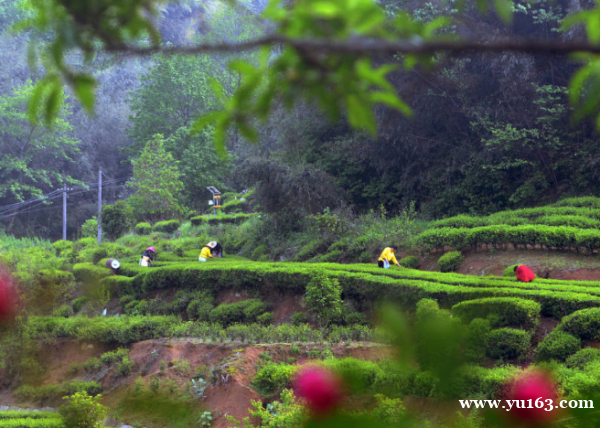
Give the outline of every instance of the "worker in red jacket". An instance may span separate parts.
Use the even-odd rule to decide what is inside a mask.
[[[523,282],[529,282],[533,281],[536,277],[535,275],[529,267],[524,265],[517,265],[519,266],[515,266],[514,270],[516,274],[517,280]]]

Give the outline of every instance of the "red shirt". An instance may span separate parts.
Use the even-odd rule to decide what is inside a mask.
[[[522,265],[517,267],[516,271],[516,275],[518,280],[524,282],[530,282],[536,278],[535,274],[533,273],[529,267]]]

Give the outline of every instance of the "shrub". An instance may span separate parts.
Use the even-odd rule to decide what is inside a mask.
[[[600,338],[600,308],[591,308],[577,311],[563,318],[557,329],[567,332],[584,341],[594,340]]]
[[[97,282],[104,278],[108,277],[112,274],[110,270],[102,267],[96,266],[90,263],[80,263],[73,266],[73,274],[75,278],[78,282],[84,283]]]
[[[505,277],[516,278],[516,274],[515,269],[518,265],[519,264],[514,264],[516,265],[512,265],[504,269],[503,273],[503,277]]]
[[[463,260],[463,257],[461,253],[457,251],[452,251],[443,255],[437,262],[441,272],[452,272],[457,270],[460,266]]]
[[[56,252],[56,255],[60,257],[64,257],[67,253],[71,253],[74,249],[74,243],[70,241],[64,240],[57,240],[59,241],[55,241],[52,245],[52,249]]]
[[[578,351],[574,354],[570,356],[566,359],[566,366],[570,368],[575,368],[583,370],[587,364],[591,362],[600,360],[600,349],[590,348],[586,348]]]
[[[280,364],[268,363],[259,370],[258,371],[256,376],[253,381],[253,384],[263,395],[270,396],[282,390],[288,386],[297,369],[295,366]]]
[[[65,304],[56,309],[53,313],[53,316],[58,317],[62,317],[67,318],[73,315],[74,313],[73,308],[70,306]]]
[[[89,300],[88,297],[83,296],[73,300],[72,303],[73,313],[77,313],[87,304]]]
[[[308,260],[327,250],[329,246],[331,241],[328,239],[319,238],[311,241],[302,247],[294,257],[293,260],[301,262]]]
[[[43,269],[35,273],[32,284],[29,289],[29,296],[31,299],[31,305],[37,309],[46,310],[47,314],[58,304],[62,303],[69,297],[74,285],[74,276],[70,272],[66,272],[53,269]]]
[[[416,269],[420,266],[420,262],[418,258],[414,256],[407,256],[399,261],[398,263],[402,266],[406,268]]]
[[[306,323],[308,322],[308,315],[304,312],[297,312],[293,314],[292,314],[290,318],[291,324],[296,325]]]
[[[115,368],[115,372],[117,376],[121,376],[124,377],[128,376],[131,372],[132,368],[133,370],[134,363],[135,362],[131,361],[129,357],[125,357],[119,362],[118,362]]]
[[[69,401],[59,408],[59,412],[63,419],[65,428],[99,428],[103,427],[103,422],[107,415],[108,409],[100,403],[101,396],[91,397],[85,392],[78,392],[69,397],[64,398]]]
[[[522,360],[526,355],[531,345],[531,336],[526,331],[509,328],[501,328],[490,332],[487,337],[487,355],[492,358],[505,360],[512,359],[517,359]]]
[[[108,293],[113,298],[120,296],[130,295],[138,291],[134,286],[135,278],[124,276],[112,275],[108,276],[101,280],[101,284]]]
[[[133,211],[130,205],[124,201],[120,201],[112,205],[107,205],[102,208],[102,216],[101,218],[103,231],[107,236],[110,239],[114,241],[129,231],[133,225]]]
[[[154,226],[153,230],[157,232],[169,233],[170,234],[174,233],[181,225],[180,221],[173,219],[175,220],[172,220],[157,222]]]
[[[47,399],[55,399],[60,398],[66,395],[71,395],[77,393],[86,393],[90,395],[98,395],[102,389],[100,385],[96,382],[71,381],[61,385],[55,384],[46,385],[38,387],[34,387],[29,385],[23,385],[15,390],[15,395],[21,399],[35,401]]]
[[[253,251],[251,257],[253,260],[257,260],[263,256],[267,255],[268,257],[268,246],[263,244],[256,247]]]
[[[318,270],[312,275],[310,280],[306,287],[306,293],[304,299],[308,309],[318,319],[320,326],[326,326],[335,318],[341,315],[343,307],[341,297],[342,289],[337,278],[332,278],[323,270]]]
[[[127,358],[129,354],[129,350],[122,348],[120,348],[115,351],[110,351],[102,354],[100,358],[101,363],[105,365],[109,366],[117,362],[120,362]]]
[[[482,361],[486,355],[487,345],[487,338],[492,329],[489,320],[480,318],[475,318],[470,323],[467,330],[465,344],[465,360],[468,362],[478,363]]]
[[[210,318],[210,314],[214,307],[214,299],[205,299],[201,300],[197,299],[191,301],[188,305],[186,311],[189,319],[199,321],[208,321]]]
[[[563,331],[555,330],[547,335],[545,339],[541,342],[535,352],[536,360],[539,361],[544,361],[552,359],[563,361],[568,357],[581,349],[581,343],[580,339]]]
[[[135,233],[139,235],[146,235],[150,234],[152,230],[152,225],[151,227],[150,223],[144,222],[142,222],[135,225]]]
[[[344,315],[344,323],[347,325],[367,325],[370,323],[369,322],[364,314],[359,312],[350,312],[345,314]]]
[[[519,327],[531,331],[535,330],[539,324],[541,305],[535,301],[516,298],[499,298],[489,298],[470,300],[462,302],[452,307],[452,314],[458,316],[464,323],[469,323],[476,318],[485,318],[489,319],[493,327],[507,327],[505,326]]]
[[[98,225],[96,217],[94,216],[93,218],[86,220],[83,224],[81,228],[81,236],[84,238],[92,238],[97,237],[98,233]]]
[[[210,311],[209,318],[211,322],[217,322],[225,325],[229,325],[235,323],[250,322],[255,321],[257,316],[267,311],[267,304],[264,303],[257,299],[249,299],[237,303],[223,304]]]
[[[271,312],[266,312],[256,318],[257,322],[264,325],[271,324],[273,320],[273,313]]]
[[[95,248],[92,252],[92,256],[91,263],[96,265],[99,261],[108,257],[108,253],[106,248],[104,247],[97,247],[99,248]]]

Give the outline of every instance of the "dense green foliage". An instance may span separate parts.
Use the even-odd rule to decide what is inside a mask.
[[[138,219],[146,219],[152,221],[178,216],[183,212],[180,203],[183,184],[180,180],[180,173],[171,154],[164,149],[164,139],[162,135],[156,134],[146,144],[139,158],[132,162],[134,178],[132,184],[137,192],[131,197],[130,202]]]
[[[458,270],[464,258],[461,253],[456,251],[452,251],[445,254],[438,260],[438,265],[441,272],[452,272]]]

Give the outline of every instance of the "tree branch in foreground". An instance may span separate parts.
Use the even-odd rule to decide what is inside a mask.
[[[391,41],[375,39],[360,38],[343,41],[320,39],[294,39],[276,35],[272,35],[243,42],[237,42],[211,43],[177,47],[147,47],[113,46],[106,48],[107,51],[129,55],[140,56],[157,53],[166,54],[195,54],[225,52],[241,52],[255,49],[263,46],[282,45],[287,45],[300,49],[326,53],[361,54],[429,54],[437,52],[445,52],[455,54],[460,54],[470,52],[504,52],[508,51],[535,54],[567,54],[581,52],[600,54],[600,45],[591,44],[587,42],[550,42],[541,40],[523,39],[512,39],[489,42],[469,40],[427,42],[422,40],[400,41]]]

